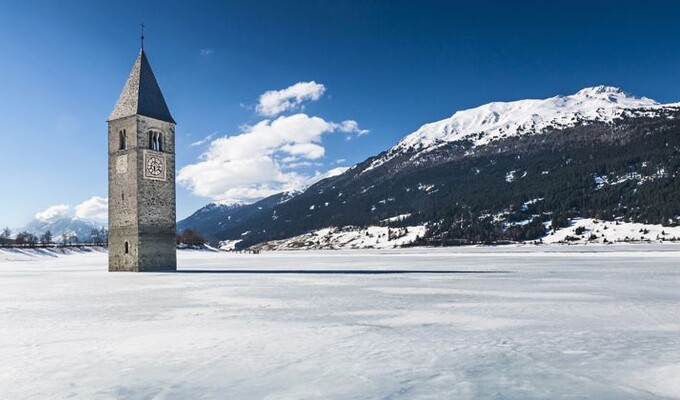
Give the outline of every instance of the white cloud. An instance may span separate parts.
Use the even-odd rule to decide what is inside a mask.
[[[260,96],[258,105],[256,107],[256,111],[262,115],[271,117],[279,114],[285,111],[292,110],[299,108],[304,101],[316,101],[325,93],[325,86],[312,81],[308,82],[299,82],[285,89],[279,90],[273,90],[267,91]]]
[[[276,118],[265,119],[253,125],[242,125],[238,134],[213,139],[213,134],[190,145],[198,146],[211,142],[196,163],[181,168],[177,176],[177,181],[198,196],[207,197],[217,202],[242,202],[253,201],[279,192],[299,189],[325,177],[324,173],[317,172],[310,174],[309,168],[323,166],[320,162],[327,152],[321,141],[325,135],[335,132],[346,133],[348,137],[365,135],[369,130],[361,129],[355,120],[347,120],[337,123],[300,112],[292,115],[277,116],[286,111],[301,109],[305,101],[317,101],[325,92],[325,86],[313,81],[297,83],[285,89],[267,91],[260,96],[255,110],[262,115]]]
[[[108,218],[108,199],[97,196],[94,196],[72,208],[68,205],[64,204],[56,205],[50,207],[43,211],[39,212],[35,215],[36,219],[43,222],[53,222],[62,218],[76,218],[91,222],[105,222]]]
[[[92,221],[106,221],[108,218],[108,199],[97,196],[94,196],[89,199],[74,207],[75,213],[75,217],[83,220]]]
[[[214,134],[209,134],[211,135],[208,135],[202,139],[199,140],[191,143],[190,145],[191,147],[195,147],[200,146],[208,142],[213,138]]]
[[[200,50],[200,55],[206,57],[214,54],[215,53],[214,49],[210,48],[205,48]]]
[[[297,156],[309,159],[317,159],[323,157],[325,153],[325,148],[317,144],[311,143],[300,143],[296,144],[287,144],[281,147],[281,151],[285,152],[294,156]]]
[[[294,162],[286,163],[285,166],[286,169],[294,169],[304,167],[310,167],[315,166],[320,167],[324,164],[317,162],[304,161],[300,161],[298,162]]]
[[[369,133],[371,131],[364,129],[360,129],[357,122],[353,120],[347,120],[337,125],[337,129],[342,132],[349,133],[356,133],[358,137]]]
[[[52,222],[60,218],[70,216],[70,206],[64,204],[52,206],[43,211],[37,213],[35,216],[36,219],[45,222]]]
[[[252,126],[243,126],[243,132],[237,135],[221,137],[212,141],[207,151],[203,153],[199,162],[185,166],[180,170],[177,178],[179,182],[189,188],[194,194],[222,202],[241,201],[250,201],[283,191],[297,189],[308,184],[310,176],[290,171],[283,170],[303,166],[306,160],[316,160],[324,156],[325,150],[321,143],[323,135],[341,130],[348,122],[336,123],[326,121],[321,118],[300,113],[289,116],[282,116],[272,120],[264,120]]]

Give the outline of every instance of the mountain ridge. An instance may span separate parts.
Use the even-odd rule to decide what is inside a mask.
[[[620,117],[628,110],[633,110],[653,112],[662,108],[680,106],[676,103],[661,104],[649,98],[635,96],[617,87],[601,85],[582,89],[571,95],[559,95],[544,99],[527,99],[504,102],[491,102],[472,108],[456,111],[451,117],[423,125],[417,130],[403,138],[382,157],[376,159],[366,170],[369,171],[399,154],[428,151],[434,147],[448,143],[468,141],[472,148],[488,144],[494,141],[527,134],[541,134],[547,129],[563,129],[584,123],[601,122],[610,123],[616,118]]]
[[[584,89],[573,95],[502,103],[497,102],[457,112],[450,118],[424,125],[389,149],[354,166],[342,174],[322,180],[285,202],[267,203],[247,219],[210,235],[216,239],[239,240],[238,247],[247,247],[261,242],[291,237],[329,227],[380,225],[397,215],[409,215],[403,219],[386,223],[393,227],[427,225],[427,232],[418,238],[420,244],[444,245],[533,239],[545,234],[547,221],[563,226],[569,218],[596,217],[606,220],[620,218],[636,222],[674,224],[680,222],[680,186],[677,177],[680,166],[680,109],[676,103],[662,104],[648,98],[633,96],[615,87],[599,86]],[[543,198],[539,203],[526,205],[529,200]],[[510,115],[499,113],[502,108],[510,109]]]
[[[46,220],[34,219],[25,226],[14,233],[25,231],[38,236],[42,235],[49,231],[52,236],[52,240],[56,243],[60,242],[66,238],[75,238],[82,243],[92,241],[91,234],[94,229],[98,230],[105,228],[105,224],[81,219],[69,216]]]

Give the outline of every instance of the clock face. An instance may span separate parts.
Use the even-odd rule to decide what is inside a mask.
[[[147,157],[146,167],[148,175],[155,177],[161,176],[163,172],[163,163],[159,158],[154,156]]]
[[[164,155],[161,154],[145,153],[144,162],[144,177],[148,179],[161,180],[165,180],[166,178],[165,164],[166,162]]]

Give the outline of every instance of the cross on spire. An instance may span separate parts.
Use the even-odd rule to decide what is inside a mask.
[[[145,27],[144,23],[142,23],[140,24],[141,32],[141,38],[140,36],[141,42],[141,49],[145,48],[144,47],[144,33]]]

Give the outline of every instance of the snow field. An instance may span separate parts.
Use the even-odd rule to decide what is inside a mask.
[[[665,227],[661,225],[634,223],[627,223],[612,221],[606,221],[588,218],[583,219],[573,219],[569,227],[560,229],[553,233],[553,232],[542,238],[542,242],[547,244],[560,243],[577,243],[581,244],[592,243],[641,242],[651,242],[680,241],[680,227]]]
[[[679,245],[566,246],[352,251],[269,252],[257,255],[188,251],[179,252],[180,268],[185,273],[107,273],[104,252],[50,256],[0,251],[0,398],[250,398],[289,399],[312,398],[576,398],[625,399],[680,398],[680,294]],[[341,273],[354,270],[377,271],[389,269],[424,273],[398,274]],[[455,271],[478,272],[455,274],[426,271]],[[248,269],[261,273],[229,273]],[[302,271],[288,274],[273,273],[287,270]]]
[[[321,249],[392,249],[413,243],[419,237],[424,236],[427,228],[423,225],[400,228],[393,228],[381,226],[370,226],[361,228],[349,226],[340,228],[336,227],[325,228],[315,231],[285,239],[267,242],[253,246],[254,249],[270,250]],[[232,250],[236,241],[224,241],[220,247],[224,250]]]

